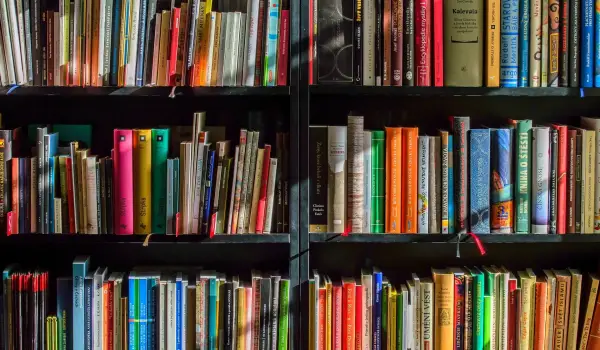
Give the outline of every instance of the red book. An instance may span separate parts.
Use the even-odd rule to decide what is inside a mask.
[[[342,281],[342,333],[342,350],[355,350],[356,343],[355,340],[356,333],[355,328],[356,320],[355,322],[356,312],[355,313],[356,305],[356,282],[352,279],[346,279]]]
[[[516,350],[517,333],[517,329],[518,325],[516,321],[517,303],[517,294],[516,296],[517,283],[516,279],[510,278],[508,282],[509,301],[508,310],[508,322],[507,339],[508,341],[507,350]]]
[[[335,283],[332,288],[333,306],[333,314],[332,334],[332,350],[342,350],[342,322],[343,315],[342,308],[342,287],[339,283]]]
[[[116,200],[117,214],[115,220],[115,234],[123,235],[124,234],[133,234],[133,157],[132,153],[133,145],[132,141],[134,132],[130,129],[114,129],[114,166],[115,172],[114,191]]]
[[[270,161],[271,146],[265,143],[264,148],[264,156],[262,174],[261,185],[257,212],[256,229],[255,227],[256,233],[262,233],[264,228],[265,216],[266,212],[267,194],[267,189]]]
[[[74,195],[72,173],[72,160],[69,156],[66,160],[66,166],[67,188],[67,203],[68,207],[69,229],[69,233],[76,233],[77,231],[75,227],[74,199]]]
[[[392,0],[391,5],[391,11],[392,15],[391,20],[391,39],[392,43],[391,64],[392,73],[391,80],[391,86],[402,86],[402,81],[403,43],[403,0]]]
[[[176,74],[177,60],[177,53],[179,41],[180,14],[181,10],[182,9],[175,7],[172,9],[171,28],[171,33],[170,44],[168,73],[169,81],[169,86],[175,86],[177,78]]]
[[[415,45],[415,58],[417,81],[417,86],[431,86],[431,13],[431,0],[416,0],[414,6],[414,13]]]
[[[278,76],[277,83],[278,86],[287,86],[288,67],[289,33],[289,10],[284,4],[284,9],[281,10],[280,17],[279,34],[278,53],[277,72]]]
[[[316,350],[326,350],[326,341],[325,337],[326,331],[325,332],[326,326],[326,288],[319,288],[318,293],[318,316],[317,314],[318,322],[318,340],[319,338],[318,346]]]
[[[557,234],[564,234],[568,231],[566,230],[567,216],[567,162],[568,156],[567,137],[567,126],[553,124],[552,127],[558,131],[558,163],[557,210]]]
[[[434,73],[434,86],[439,87],[444,86],[443,57],[443,0],[433,0],[433,38],[434,50],[433,57],[434,65],[433,69]]]
[[[111,349],[113,348],[113,324],[114,320],[113,317],[113,295],[114,281],[107,281],[103,283],[103,310],[104,314],[103,323],[103,343],[102,348]]]
[[[363,289],[362,285],[356,285],[355,294],[355,350],[362,350],[362,335],[363,337],[362,331],[363,317],[362,313],[363,299]]]
[[[13,158],[12,161],[12,211],[13,227],[14,233],[18,233],[19,229],[19,169],[19,158]]]
[[[9,236],[15,233],[13,229],[13,213],[12,211],[8,211],[6,216],[7,218],[7,222],[6,220],[7,226],[7,236]]]

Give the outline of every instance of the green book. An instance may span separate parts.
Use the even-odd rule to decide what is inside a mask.
[[[381,130],[376,130],[372,131],[371,170],[372,187],[371,192],[371,233],[385,233],[385,133]]]
[[[473,331],[472,335],[473,339],[473,350],[483,350],[484,344],[484,291],[484,285],[485,285],[483,272],[477,268],[473,268],[468,270],[472,276],[473,284],[473,292],[472,323]]]
[[[529,233],[530,229],[530,220],[531,166],[531,136],[532,120],[520,120],[516,121],[517,155],[516,165],[517,169],[516,178],[516,212],[515,233]]]
[[[277,350],[288,350],[288,343],[289,305],[289,285],[290,283],[289,279],[280,279],[279,310],[279,321],[277,337],[278,337],[278,343]]]
[[[495,303],[496,301],[495,294],[496,296],[496,282],[498,274],[494,268],[486,267],[484,269],[485,276],[484,289],[484,323],[483,346],[484,350],[493,350],[497,347],[496,340],[496,322],[497,312]]]
[[[227,203],[229,198],[228,196],[229,180],[230,170],[232,162],[232,158],[228,158],[223,161],[223,168],[221,176],[221,183],[219,184],[220,188],[218,208],[217,214],[216,233],[224,233],[225,223],[227,215]]]
[[[492,315],[493,309],[493,297],[485,294],[484,299],[484,312],[486,316],[484,321],[483,344],[483,349],[488,350],[495,350],[491,346],[492,328],[493,326],[491,318],[486,315]]]
[[[169,129],[152,129],[151,160],[151,171],[152,175],[151,184],[153,200],[151,202],[151,218],[152,232],[166,234],[166,223],[167,181],[167,160],[169,147]]]
[[[404,336],[403,332],[404,326],[403,322],[404,320],[404,301],[407,296],[407,289],[405,285],[402,285],[397,295],[397,306],[396,329],[396,349],[404,349],[404,341],[403,343]]]

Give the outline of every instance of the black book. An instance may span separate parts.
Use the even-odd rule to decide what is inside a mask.
[[[224,306],[224,317],[226,317],[225,324],[225,337],[224,342],[225,350],[236,350],[233,347],[233,330],[237,325],[233,323],[233,315],[236,310],[233,309],[233,295],[234,291],[233,284],[230,280],[224,284],[225,301]]]
[[[354,52],[352,48],[354,27],[353,19],[354,5],[353,1],[349,0],[318,0],[318,22],[317,49],[318,83],[333,83],[337,84],[342,83],[353,83],[353,75],[354,66],[352,61]]]
[[[569,87],[579,87],[580,74],[579,70],[580,50],[580,0],[570,0],[569,41],[569,82]]]
[[[278,165],[277,167],[274,200],[275,202],[274,207],[274,211],[272,221],[272,233],[279,233],[283,232],[283,178],[283,133],[276,133],[276,156]]]
[[[309,219],[309,232],[318,232],[322,233],[327,232],[328,220],[327,221],[328,209],[327,199],[328,197],[327,191],[328,185],[328,145],[328,126],[311,126],[309,130],[309,196],[310,200]]]
[[[404,56],[404,60],[403,65],[404,69],[403,86],[415,86],[414,61],[414,0],[404,0],[404,29],[403,34]]]
[[[41,24],[41,0],[31,0],[30,3],[31,39],[32,53],[33,59],[33,84],[37,86],[42,86],[43,84],[42,50],[41,41],[42,31]],[[25,0],[24,3],[28,2],[30,0]]]
[[[559,12],[560,16],[559,34],[560,38],[559,61],[559,87],[569,87],[569,72],[570,68],[569,63],[569,39],[570,41],[569,27],[570,15],[569,0],[560,0],[560,8]]]
[[[550,196],[549,200],[550,204],[550,224],[549,233],[553,234],[557,234],[557,200],[558,158],[558,130],[554,129],[551,129],[550,140],[550,148],[551,152],[550,165]]]
[[[375,20],[376,18],[375,27],[375,68],[376,86],[383,86],[383,54],[384,56],[383,47],[383,0],[375,0]]]
[[[113,203],[113,160],[109,157],[105,162],[105,181],[106,199],[106,203]],[[106,216],[106,228],[107,234],[113,234],[113,211],[110,205],[107,205]]]
[[[283,150],[282,163],[282,170],[283,210],[282,216],[283,220],[283,225],[282,230],[278,231],[284,233],[289,232],[289,152],[288,154],[289,146],[289,133],[286,132],[282,134],[283,139],[282,152]]]
[[[271,311],[270,313],[271,305],[271,278],[262,278],[260,282],[261,287],[260,290],[260,327],[259,350],[271,350]]]
[[[581,215],[582,203],[582,191],[581,187],[582,183],[582,140],[583,136],[579,130],[576,136],[576,168],[575,191],[575,233],[581,233],[581,229],[582,219]]]
[[[273,350],[277,350],[278,344],[278,330],[279,318],[278,314],[279,306],[279,291],[281,276],[271,276],[271,307],[270,311],[271,315],[271,331],[270,329],[271,349]]]
[[[354,54],[353,58],[354,70],[353,76],[355,85],[362,85],[363,69],[363,52],[362,39],[363,41],[362,27],[363,19],[362,0],[355,0],[354,3],[355,6],[354,11],[354,33],[353,44]]]
[[[84,327],[84,350],[92,350],[92,323],[93,285],[93,272],[89,272],[86,276],[84,282],[84,296],[85,306]],[[128,285],[125,282],[124,285]]]
[[[48,19],[46,9],[47,11],[47,0],[40,0],[40,39],[41,59],[41,63],[42,85],[47,86],[48,73],[47,70],[47,58],[48,50],[47,37],[48,33],[47,28]],[[45,326],[45,319],[44,324]]]

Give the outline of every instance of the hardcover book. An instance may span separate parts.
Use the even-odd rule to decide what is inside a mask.
[[[490,233],[490,215],[489,211],[490,199],[490,129],[471,129],[469,133],[470,165],[470,177],[471,181],[470,198],[470,231],[474,233]]]
[[[513,173],[512,169],[513,161],[513,134],[512,129],[495,129],[491,131],[491,146],[492,144],[491,156],[491,233],[511,233],[513,229],[514,206],[513,203]]]
[[[485,79],[487,87],[500,87],[500,26],[501,22],[500,17],[500,0],[486,0],[486,74]]]
[[[549,87],[558,87],[559,62],[559,53],[560,49],[559,36],[559,29],[560,7],[559,0],[549,0],[548,14],[549,18],[548,22],[549,28],[549,41],[548,84]]]
[[[550,131],[548,127],[534,127],[532,130],[532,173],[536,175],[532,179],[532,194],[531,233],[549,233],[549,187],[550,161],[549,157],[550,151]]]
[[[541,71],[542,49],[542,39],[543,33],[542,24],[545,20],[547,24],[547,18],[543,18],[542,13],[542,0],[531,0],[530,9],[531,10],[529,34],[529,86],[534,87],[539,87],[541,83]]]
[[[466,233],[469,228],[467,209],[467,197],[469,192],[468,171],[469,148],[468,139],[468,131],[470,128],[470,117],[453,117],[453,133],[454,153],[453,166],[456,170],[454,172],[456,179],[456,188],[454,188],[454,206],[456,206],[456,212],[455,233]]]
[[[387,181],[386,176],[386,147],[385,132],[383,131],[377,130],[372,132],[371,171],[372,176],[371,177],[372,184],[371,195],[371,233],[381,233],[386,232],[386,185]]]
[[[516,188],[515,193],[516,197],[515,233],[529,233],[530,227],[530,207],[531,167],[531,130],[532,124],[531,120],[520,120],[516,122],[516,140],[518,144],[517,150],[516,173],[517,175],[515,181]]]
[[[533,8],[535,1],[530,4],[530,0],[519,0],[519,25],[518,48],[518,87],[525,87],[529,86],[529,66],[530,56],[536,54],[533,52],[530,53],[530,41],[536,40],[533,34],[530,39],[530,24],[533,29]],[[538,13],[540,14],[538,8]]]
[[[364,214],[363,209],[364,193],[363,189],[364,183],[364,166],[363,159],[364,137],[364,117],[360,116],[349,116],[347,129],[348,131],[348,147],[347,151],[348,165],[348,185],[347,189],[348,213],[348,227],[351,232],[359,233],[363,231],[363,220]]]
[[[505,87],[517,87],[519,62],[518,60],[519,44],[518,40],[519,34],[519,5],[518,0],[504,0],[502,3],[501,28],[500,33],[500,86]]]
[[[311,208],[309,212],[309,232],[327,232],[328,218],[327,190],[328,188],[328,176],[324,172],[328,166],[325,158],[328,153],[327,126],[310,126],[310,154],[310,166],[309,170],[310,176],[310,196]]]
[[[318,61],[319,71],[318,83],[353,83],[353,65],[352,60],[353,52],[352,48],[354,27],[352,22],[353,16],[354,6],[353,2],[338,0],[319,1],[318,22],[318,27],[321,28],[318,37]]]
[[[346,176],[347,172],[346,167],[347,142],[346,137],[346,127],[340,126],[328,126],[328,211],[331,210],[331,215],[328,216],[328,232],[342,233],[345,232],[346,212]]]
[[[417,213],[418,217],[418,233],[429,233],[429,169],[429,136],[419,136],[419,140],[418,157],[419,161],[418,168],[418,201],[417,205],[418,211]]]

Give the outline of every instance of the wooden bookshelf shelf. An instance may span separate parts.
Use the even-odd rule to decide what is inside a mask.
[[[290,235],[286,233],[282,234],[259,234],[223,235],[216,235],[212,238],[202,235],[181,235],[177,237],[173,235],[153,234],[149,240],[149,245],[172,245],[183,244],[200,245],[250,244],[288,245],[290,241]],[[147,236],[145,235],[97,235],[75,234],[15,234],[7,237],[3,236],[1,244],[76,244],[74,243],[87,244],[143,244]]]
[[[458,235],[424,234],[425,235],[414,234],[350,234],[344,237],[340,234],[326,233],[310,233],[310,242],[315,244],[330,243],[356,243],[377,244],[398,243],[402,244],[415,243],[451,243],[456,244]],[[477,235],[483,244],[511,243],[529,243],[533,244],[540,243],[596,243],[600,244],[600,234],[592,234],[546,235],[523,234],[491,234],[487,235]],[[463,235],[460,239],[462,243],[466,243],[473,242],[473,239],[467,235]]]
[[[27,86],[8,86],[0,88],[0,96],[25,96],[29,97],[52,96],[74,97],[93,96],[127,96],[172,98],[175,97],[230,96],[289,96],[290,92],[290,88],[286,86],[268,87],[162,87],[49,87]]]

